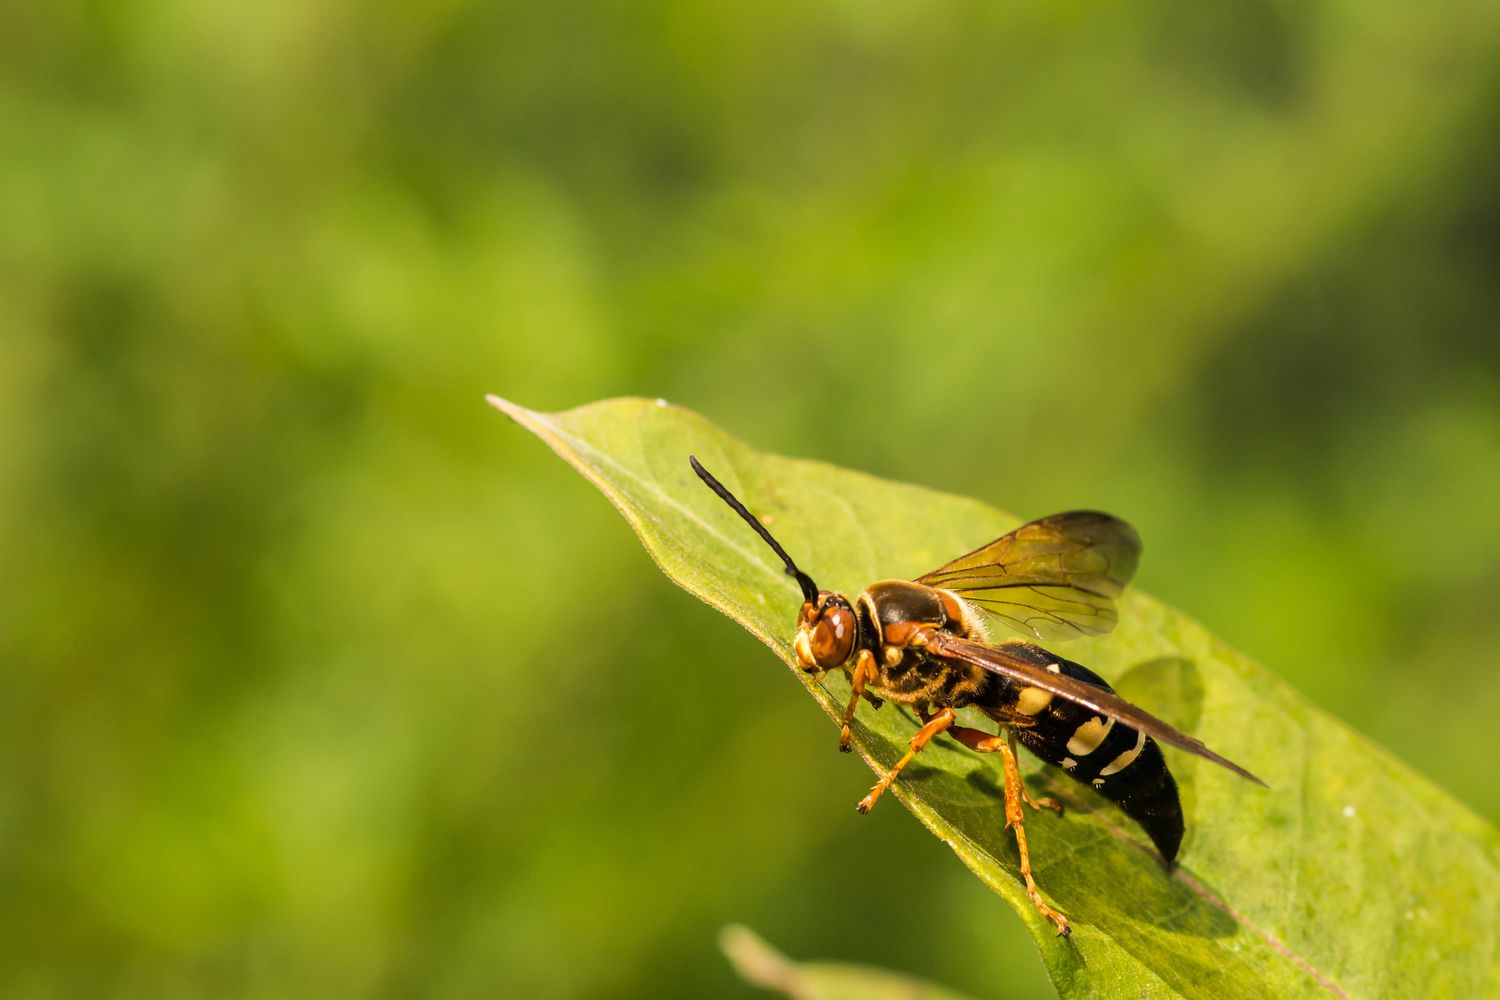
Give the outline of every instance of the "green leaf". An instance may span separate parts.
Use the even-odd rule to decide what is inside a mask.
[[[1029,781],[1068,801],[1068,814],[1028,813],[1027,827],[1038,882],[1073,925],[1072,937],[1058,938],[1021,891],[1013,837],[1003,828],[997,764],[941,739],[933,743],[893,788],[897,797],[1027,922],[1058,992],[1065,996],[1289,997],[1499,997],[1500,837],[1496,830],[1346,726],[1310,705],[1280,679],[1159,601],[1129,590],[1114,634],[1066,644],[1065,655],[1102,673],[1123,694],[1263,777],[1265,790],[1197,758],[1167,751],[1181,788],[1188,829],[1178,869],[1168,875],[1144,846],[1145,836],[1112,806],[1037,762]],[[490,401],[542,439],[608,496],[670,579],[743,625],[792,666],[790,639],[801,596],[772,553],[689,469],[690,452],[753,509],[819,585],[852,593],[880,578],[911,578],[1016,526],[1018,520],[978,502],[833,467],[757,452],[690,411],[648,399],[609,400],[558,414],[534,413],[492,396]],[[861,707],[854,747],[877,772],[897,760],[916,727],[911,715],[890,705],[879,711]],[[837,719],[849,688],[841,676],[816,681],[791,670],[831,719]]]
[[[725,928],[720,937],[721,948],[742,977],[751,984],[782,993],[794,1000],[968,1000],[965,996],[936,985],[882,969],[848,964],[792,962],[747,928],[738,925]]]

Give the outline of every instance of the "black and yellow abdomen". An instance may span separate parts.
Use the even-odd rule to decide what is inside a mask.
[[[1176,784],[1154,739],[1074,702],[1006,681],[1008,698],[996,699],[1002,706],[988,712],[1011,728],[1019,742],[1044,761],[1059,767],[1073,779],[1088,786],[1115,803],[1144,829],[1169,865],[1175,859],[1185,828]],[[1034,660],[1040,668],[1061,673],[1107,691],[1113,690],[1103,679],[1085,667],[1029,643],[1014,641],[1005,644],[1008,653]]]

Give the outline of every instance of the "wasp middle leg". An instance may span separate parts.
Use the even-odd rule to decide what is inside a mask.
[[[935,737],[951,727],[957,715],[952,707],[943,709],[925,720],[926,724],[912,737],[907,753],[880,779],[867,796],[857,804],[856,808],[859,813],[867,813],[879,796],[894,783],[901,770]]]
[[[968,748],[979,753],[996,752],[1002,742],[1007,744],[1011,754],[1015,755],[1016,743],[1014,732],[1008,729],[1008,736],[999,736],[969,727],[953,725],[948,730],[948,734]],[[1023,780],[1020,785],[1020,797],[1025,804],[1036,810],[1047,809],[1060,816],[1064,813],[1063,803],[1050,796],[1032,797]],[[923,708],[919,708],[918,713],[924,723],[935,717]]]

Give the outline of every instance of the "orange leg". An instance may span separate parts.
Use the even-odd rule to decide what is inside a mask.
[[[928,742],[945,731],[971,750],[982,753],[999,752],[1002,757],[1005,785],[1006,828],[1014,831],[1017,842],[1021,874],[1029,897],[1038,911],[1055,925],[1060,936],[1070,935],[1070,926],[1065,916],[1045,902],[1033,878],[1024,828],[1023,800],[1035,806],[1050,804],[1050,800],[1032,801],[1025,791],[1016,758],[1007,737],[994,735],[968,727],[954,726],[956,714],[950,706],[930,715],[925,706],[918,706],[918,712],[925,724],[911,740],[907,752],[856,807],[860,813],[868,812],[880,795],[893,784],[899,773]]]
[[[1056,807],[1061,812],[1061,806],[1050,799],[1032,800],[1026,791],[1012,746],[1013,737],[996,736],[969,727],[952,727],[949,734],[971,749],[979,753],[999,752],[1002,756],[1005,779],[1006,826],[1015,832],[1020,860],[1020,871],[1026,887],[1027,894],[1039,912],[1057,927],[1059,935],[1066,936],[1071,932],[1068,922],[1062,914],[1044,901],[1032,876],[1027,842],[1024,830],[1022,802],[1026,802],[1034,806]]]
[[[952,708],[944,708],[930,718],[911,740],[906,754],[880,779],[867,796],[855,806],[860,813],[868,812],[880,795],[893,784],[900,772],[932,739],[951,727],[957,715]]]
[[[860,649],[851,678],[852,692],[844,715],[840,731],[839,746],[840,752],[850,752],[851,726],[859,700],[862,696],[869,697],[865,692],[865,684],[876,675],[876,666],[873,654],[867,649]],[[879,702],[875,699],[871,699],[879,707]]]
[[[1011,754],[1015,754],[1015,738],[1013,733],[1005,737],[990,734],[970,727],[953,726],[948,730],[948,734],[973,751],[981,753],[996,752],[1002,743],[1007,743]],[[1023,781],[1020,788],[1020,796],[1025,803],[1034,809],[1048,809],[1060,816],[1064,811],[1062,803],[1051,797],[1034,798],[1026,788]],[[918,709],[923,721],[933,718],[924,710]]]
[[[1049,796],[1044,796],[1039,799],[1033,798],[1027,789],[1023,781],[1021,785],[1021,794],[1023,801],[1034,809],[1049,809],[1059,816],[1063,815],[1064,808],[1061,802]],[[1011,755],[1015,757],[1016,747],[1016,739],[1013,730],[1008,734],[1008,747]]]
[[[1024,830],[1021,796],[1024,790],[1016,758],[1006,743],[1002,742],[997,749],[1001,753],[1005,772],[1006,813],[1007,828],[1014,830],[1017,842],[1020,862],[1020,872],[1025,883],[1027,894],[1038,911],[1056,925],[1059,936],[1067,936],[1070,932],[1069,924],[1064,915],[1050,906],[1044,901],[1032,876],[1027,842]]]

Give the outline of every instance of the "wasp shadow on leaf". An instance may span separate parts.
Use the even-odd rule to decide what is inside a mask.
[[[1137,662],[1119,676],[1114,685],[1122,697],[1142,706],[1184,732],[1197,733],[1202,716],[1204,685],[1200,672],[1192,660],[1178,656],[1163,656]],[[1182,851],[1189,854],[1198,819],[1196,781],[1199,770],[1198,761],[1181,754],[1169,756],[1169,764],[1177,784],[1186,830]],[[1199,734],[1201,739],[1212,734]]]
[[[1033,845],[1033,863],[1044,888],[1077,925],[1092,923],[1108,927],[1117,945],[1147,960],[1166,952],[1176,956],[1171,963],[1151,962],[1158,974],[1166,973],[1168,985],[1185,992],[1207,989],[1207,995],[1254,995],[1255,974],[1237,958],[1220,948],[1204,950],[1204,939],[1222,939],[1251,933],[1237,921],[1222,894],[1193,868],[1192,835],[1199,822],[1196,787],[1197,763],[1177,754],[1172,761],[1188,832],[1177,870],[1169,872],[1132,823],[1103,798],[1045,767],[1042,771],[1049,794],[1057,795],[1074,815],[1089,816],[1088,829],[1106,831],[1089,836],[1078,827],[1056,839],[1077,845],[1070,854],[1053,859]],[[1119,694],[1186,732],[1196,732],[1203,716],[1204,684],[1198,667],[1190,658],[1166,656],[1136,662],[1112,681]],[[1073,868],[1076,878],[1064,874]]]
[[[1239,995],[1253,980],[1237,961],[1225,961],[1217,948],[1211,955],[1203,949],[1203,939],[1222,939],[1245,933],[1219,894],[1192,869],[1191,834],[1197,822],[1195,768],[1179,755],[1172,761],[1189,833],[1178,871],[1169,873],[1145,837],[1113,804],[1049,766],[1023,766],[1030,787],[1063,800],[1067,813],[1063,818],[1026,810],[1034,873],[1044,890],[1077,926],[1108,926],[1118,945],[1147,959],[1164,951],[1176,954],[1171,985],[1185,990],[1208,986],[1215,995]],[[1122,696],[1184,730],[1195,732],[1202,718],[1204,687],[1197,665],[1187,657],[1167,656],[1137,662],[1111,681]],[[963,776],[966,783],[995,804],[995,834],[983,838],[1006,868],[1015,866],[1015,846],[1004,826],[999,769],[977,768]]]
[[[1233,917],[1219,892],[1194,871],[1189,847],[1177,872],[1168,872],[1147,838],[1116,806],[1055,768],[1022,755],[1028,787],[1063,800],[1066,815],[1025,810],[1033,870],[1044,893],[1078,926],[1108,927],[1115,942],[1161,972],[1153,956],[1172,953],[1171,985],[1187,993],[1206,984],[1212,995],[1246,995],[1255,981],[1237,959],[1225,961],[1221,949],[1205,949],[1203,942],[1248,933]],[[997,757],[975,754],[941,738],[930,745],[902,776],[903,789],[940,808],[967,833],[971,845],[1017,878],[1018,857],[1013,835],[1005,828],[1003,778]],[[1204,688],[1198,668],[1190,659],[1169,656],[1140,661],[1111,679],[1121,695],[1186,731],[1194,731],[1201,720]],[[1177,754],[1171,763],[1178,782],[1190,838],[1196,817],[1193,767]],[[914,715],[900,709],[889,718],[868,717],[891,738],[891,759],[902,751],[900,739],[921,725]]]

